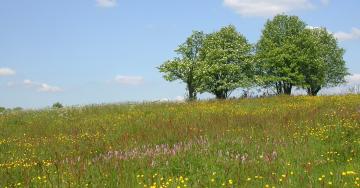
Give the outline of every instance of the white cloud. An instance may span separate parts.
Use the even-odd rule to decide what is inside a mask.
[[[41,83],[35,82],[27,79],[23,81],[23,85],[26,85],[24,86],[30,88],[34,88],[39,92],[47,92],[52,93],[59,92],[63,91],[60,87],[54,86],[49,85],[45,83]]]
[[[321,0],[321,3],[324,5],[328,5],[330,2],[330,0]]]
[[[30,80],[27,79],[23,81],[24,84],[28,86],[31,86],[36,84]]]
[[[117,4],[117,0],[96,0],[97,5],[101,7],[112,8],[110,7],[115,7]]]
[[[358,28],[352,28],[351,32],[350,33],[342,32],[338,32],[333,35],[337,38],[337,39],[341,41],[352,40],[360,39],[360,29]]]
[[[154,101],[157,102],[180,102],[178,103],[184,102],[186,101],[184,97],[182,96],[177,96],[174,98],[162,98],[158,100]]]
[[[315,7],[313,3],[311,3],[311,0],[224,0],[224,4],[229,7],[233,9],[238,13],[243,16],[265,16],[263,17],[272,16],[281,13],[285,13],[297,10],[302,10],[311,9]]]
[[[51,93],[55,92],[59,92],[63,90],[59,87],[55,86],[51,86],[47,84],[43,83],[43,85],[42,83],[38,89],[38,91],[43,92],[53,92]]]
[[[310,30],[315,29],[321,29],[321,27],[313,26],[307,25],[306,28],[308,29],[312,29]]]
[[[177,98],[176,96],[174,100],[178,102],[182,102],[186,100],[185,99],[183,96],[177,96]]]
[[[9,68],[0,68],[0,76],[9,76],[14,75],[17,73],[15,71]]]
[[[345,78],[347,82],[348,85],[360,85],[360,74],[353,74],[349,76],[348,76]]]
[[[169,102],[171,100],[167,98],[163,98],[158,101],[163,102]]]
[[[115,82],[123,85],[139,85],[143,83],[144,83],[144,78],[140,76],[129,76],[119,75],[114,78]]]

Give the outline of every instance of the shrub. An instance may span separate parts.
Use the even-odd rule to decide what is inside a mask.
[[[63,108],[63,105],[59,102],[57,102],[53,104],[52,107],[55,108]]]

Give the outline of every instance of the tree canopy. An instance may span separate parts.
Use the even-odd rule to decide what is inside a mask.
[[[266,87],[275,87],[277,94],[286,94],[290,95],[292,90],[293,86],[298,85],[304,79],[300,69],[299,63],[298,52],[301,48],[295,43],[307,25],[296,16],[278,15],[272,20],[268,20],[263,31],[260,39],[256,46],[257,70],[262,79],[262,84]]]
[[[244,36],[238,32],[234,26],[230,25],[231,26],[224,27],[218,31],[208,35],[204,42],[204,45],[201,51],[200,58],[201,56],[201,69],[200,73],[202,81],[200,87],[200,92],[208,92],[214,94],[219,99],[225,99],[230,95],[232,91],[240,87],[246,87],[251,86],[253,74],[253,69],[251,60],[252,54],[251,55],[252,46],[249,44]]]
[[[308,95],[317,95],[321,88],[325,87],[334,86],[341,84],[345,82],[345,76],[348,75],[347,69],[345,66],[345,61],[343,60],[344,50],[338,46],[337,41],[334,36],[330,33],[324,28],[308,28],[303,31],[302,35],[298,39],[298,43],[301,48],[298,53],[301,60],[300,66],[301,68],[301,73],[304,78],[303,84],[298,86],[303,88],[307,91]]]
[[[209,34],[205,34],[200,31],[194,31],[192,35],[182,44],[175,50],[180,56],[167,61],[159,67],[160,72],[164,73],[164,78],[169,81],[181,80],[186,84],[190,101],[196,99],[198,93],[202,93],[207,92],[215,95],[217,99],[226,99],[234,90],[239,88],[246,89],[253,86],[269,88],[273,88],[277,95],[285,94],[290,95],[294,87],[305,89],[308,95],[317,95],[322,88],[327,87],[336,86],[345,82],[345,76],[348,74],[343,57],[345,52],[338,44],[337,40],[332,33],[328,32],[325,28],[309,28],[299,17],[280,14],[267,21],[262,32],[260,39],[255,45],[251,45],[243,35],[236,30],[235,26],[231,25],[222,28],[218,31]]]
[[[180,56],[166,62],[157,68],[161,71],[160,72],[164,73],[164,80],[171,81],[180,80],[186,83],[188,94],[188,100],[194,100],[196,99],[199,86],[198,78],[197,74],[199,66],[199,57],[200,51],[203,45],[203,42],[206,36],[203,32],[199,31],[194,31],[191,36],[187,38],[186,42],[182,44],[175,50]]]

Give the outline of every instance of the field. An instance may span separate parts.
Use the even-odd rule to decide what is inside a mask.
[[[312,97],[301,96],[297,97],[280,97],[218,101],[209,101],[186,103],[167,103],[112,105],[96,105],[77,108],[49,109],[33,111],[14,112],[0,115],[0,187],[174,187],[350,187],[360,187],[360,95],[342,96]]]

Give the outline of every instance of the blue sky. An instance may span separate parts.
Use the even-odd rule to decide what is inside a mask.
[[[176,55],[173,50],[191,34],[192,30],[214,31],[231,23],[254,44],[258,40],[265,21],[277,13],[285,13],[297,15],[311,26],[322,26],[333,32],[340,41],[340,45],[346,49],[345,59],[350,72],[354,74],[347,79],[354,84],[360,83],[360,14],[358,10],[360,1],[356,0],[235,0],[178,0],[174,1],[164,0],[149,1],[131,0],[63,0],[59,1],[39,0],[1,0],[0,8],[0,106],[34,108],[46,107],[58,101],[67,105],[152,100],[167,98],[172,99],[181,98],[185,93],[184,85],[179,82],[165,82],[156,67]]]

